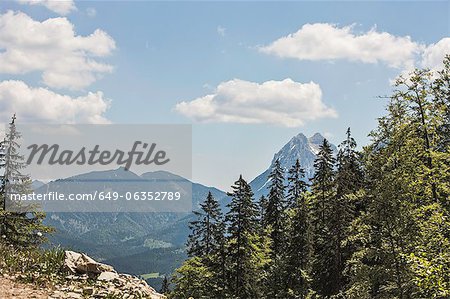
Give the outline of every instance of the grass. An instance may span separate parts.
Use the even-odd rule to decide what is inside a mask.
[[[18,278],[23,281],[28,282],[35,283],[43,286],[51,284],[57,281],[61,280],[62,267],[64,262],[64,250],[58,247],[44,250],[39,248],[32,247],[26,248],[17,248],[0,242],[0,252],[2,253],[0,257],[0,274],[6,273],[18,275]]]

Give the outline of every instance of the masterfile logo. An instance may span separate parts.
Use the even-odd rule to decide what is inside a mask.
[[[120,165],[124,165],[126,170],[129,170],[132,164],[142,165],[149,165],[153,163],[157,165],[163,165],[171,161],[166,156],[166,151],[162,150],[156,150],[157,144],[155,143],[150,144],[140,141],[135,141],[130,151],[126,152],[119,150],[112,152],[108,150],[100,151],[100,145],[95,145],[93,149],[89,150],[83,147],[77,152],[70,150],[64,150],[60,151],[60,147],[57,143],[50,146],[47,144],[37,145],[39,144],[33,144],[27,147],[31,151],[26,164],[32,164],[35,157],[38,155],[36,163],[40,165],[46,162],[50,165],[72,165],[74,164],[81,165],[86,163],[90,165],[109,165],[114,163]],[[142,146],[142,150],[138,149]]]

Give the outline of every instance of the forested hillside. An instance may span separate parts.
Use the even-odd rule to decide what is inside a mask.
[[[269,194],[265,197],[255,198],[250,186],[241,176],[232,186],[231,201],[225,214],[212,194],[207,196],[195,221],[191,222],[191,233],[188,243],[189,258],[176,272],[171,280],[173,290],[164,289],[171,298],[397,298],[450,298],[450,152],[450,56],[446,57],[444,69],[437,74],[426,70],[416,70],[407,77],[399,77],[387,102],[386,114],[378,119],[378,126],[370,134],[371,142],[359,151],[349,128],[335,156],[328,140],[323,140],[314,164],[315,171],[309,187],[306,183],[304,167],[299,161],[285,171],[278,160],[273,163],[269,178]]]

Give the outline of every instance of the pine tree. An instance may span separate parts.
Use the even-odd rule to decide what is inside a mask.
[[[327,218],[327,224],[331,233],[329,242],[332,242],[332,251],[328,252],[333,255],[333,262],[330,267],[333,278],[330,282],[331,288],[331,294],[336,294],[340,292],[348,282],[348,277],[344,272],[346,264],[355,250],[355,246],[349,238],[351,225],[357,214],[359,214],[365,209],[363,200],[358,200],[357,192],[363,187],[363,175],[360,158],[360,154],[356,150],[357,145],[352,135],[349,127],[346,133],[346,138],[339,146],[339,150],[337,154],[335,180],[336,194],[331,196],[329,201],[331,214]]]
[[[284,192],[285,188],[284,183],[284,173],[279,160],[276,160],[269,176],[270,183],[269,186],[269,194],[267,200],[267,206],[264,215],[263,223],[265,227],[270,227],[270,235],[272,242],[272,254],[273,258],[281,252],[284,241],[283,235],[285,215],[285,205]]]
[[[189,226],[192,232],[188,238],[188,254],[191,256],[206,256],[217,250],[218,245],[219,246],[217,238],[221,234],[223,234],[222,227],[219,227],[222,221],[222,215],[220,206],[213,196],[211,192],[209,192],[204,202],[200,204],[200,211],[195,211],[193,212],[197,219],[189,223]]]
[[[268,249],[264,246],[268,243],[259,236],[258,209],[253,200],[253,193],[247,182],[240,176],[232,187],[233,191],[227,194],[232,198],[228,206],[229,210],[225,217],[228,224],[227,246],[228,258],[228,289],[232,297],[245,299],[250,298],[258,298],[262,292],[262,288],[261,284],[263,267],[266,267],[268,257],[266,257]]]
[[[316,219],[320,223],[324,223],[330,211],[329,206],[329,202],[335,191],[335,173],[334,169],[335,165],[335,160],[331,146],[325,138],[319,149],[316,159],[314,163],[315,173],[312,179],[312,191],[315,196],[315,200],[313,208]]]
[[[287,195],[291,203],[291,207],[288,211],[288,219],[286,227],[286,233],[287,237],[286,244],[282,259],[283,265],[281,273],[284,289],[283,288],[282,298],[298,298],[302,299],[307,298],[310,288],[310,278],[312,250],[311,230],[308,209],[306,184],[303,180],[305,172],[301,167],[299,160],[289,169],[289,174],[288,178],[289,186]]]
[[[45,241],[45,234],[53,231],[52,229],[42,224],[42,222],[45,217],[45,213],[38,211],[36,206],[21,206],[17,203],[11,203],[10,211],[7,211],[7,194],[27,194],[31,192],[31,180],[30,176],[21,174],[26,165],[24,158],[19,151],[21,134],[17,131],[15,122],[16,116],[14,115],[10,124],[4,140],[0,144],[0,170],[3,170],[0,176],[0,197],[2,208],[0,212],[0,234],[6,242],[16,246],[35,246]]]
[[[335,211],[333,210],[334,206],[333,202],[336,196],[335,179],[335,160],[331,146],[325,138],[323,143],[320,147],[314,164],[315,170],[315,174],[312,180],[311,219],[313,225],[314,241],[313,246],[314,256],[312,266],[312,282],[314,290],[323,296],[330,296],[336,294],[336,280],[335,255],[336,251],[333,233],[333,227],[334,223],[331,220]]]
[[[288,170],[288,197],[287,195],[288,203],[288,207],[296,207],[298,203],[298,199],[302,197],[307,190],[308,185],[305,181],[305,172],[300,163],[299,159],[297,159],[295,164]]]
[[[199,257],[201,261],[201,265],[208,268],[210,274],[203,287],[211,292],[211,296],[215,296],[218,298],[224,295],[226,288],[225,279],[226,281],[226,240],[224,235],[225,231],[225,224],[221,209],[219,204],[213,196],[211,192],[209,192],[204,202],[200,204],[200,211],[194,211],[194,215],[198,218],[189,224],[191,232],[188,238],[188,253],[190,257]]]
[[[346,194],[351,194],[356,192],[363,187],[364,179],[364,173],[363,173],[361,157],[360,153],[356,151],[356,142],[352,136],[350,128],[348,128],[346,134],[346,139],[339,146],[339,150],[337,156],[337,171],[336,176],[337,192],[338,196],[343,196]]]
[[[213,252],[209,256],[209,261],[208,263],[211,270],[213,272],[212,283],[214,289],[212,291],[214,295],[218,298],[225,298],[228,296],[227,281],[227,240],[225,235],[226,229],[226,225],[225,220],[222,215],[217,223],[217,230],[214,231],[214,238],[217,246]]]
[[[272,246],[271,255],[271,263],[268,271],[270,272],[268,294],[272,298],[283,298],[284,283],[280,274],[282,270],[282,256],[284,249],[285,242],[286,210],[285,190],[284,181],[284,171],[281,166],[278,158],[274,163],[273,167],[269,175],[269,192],[266,204],[263,221],[263,226],[270,238]]]

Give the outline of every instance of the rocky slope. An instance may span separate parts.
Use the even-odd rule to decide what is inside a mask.
[[[151,299],[165,299],[166,297],[158,293],[143,280],[128,274],[117,273],[113,267],[106,264],[99,263],[86,255],[71,251],[65,251],[64,263],[57,271],[50,273],[41,273],[39,267],[34,271],[8,272],[2,273],[4,269],[0,268],[0,299],[7,299],[11,298],[27,299],[29,298],[62,299],[105,298],[115,298],[132,299],[136,298]],[[49,275],[44,279],[45,283],[38,283],[37,277],[42,275]],[[36,283],[32,284],[24,283],[31,280]]]

